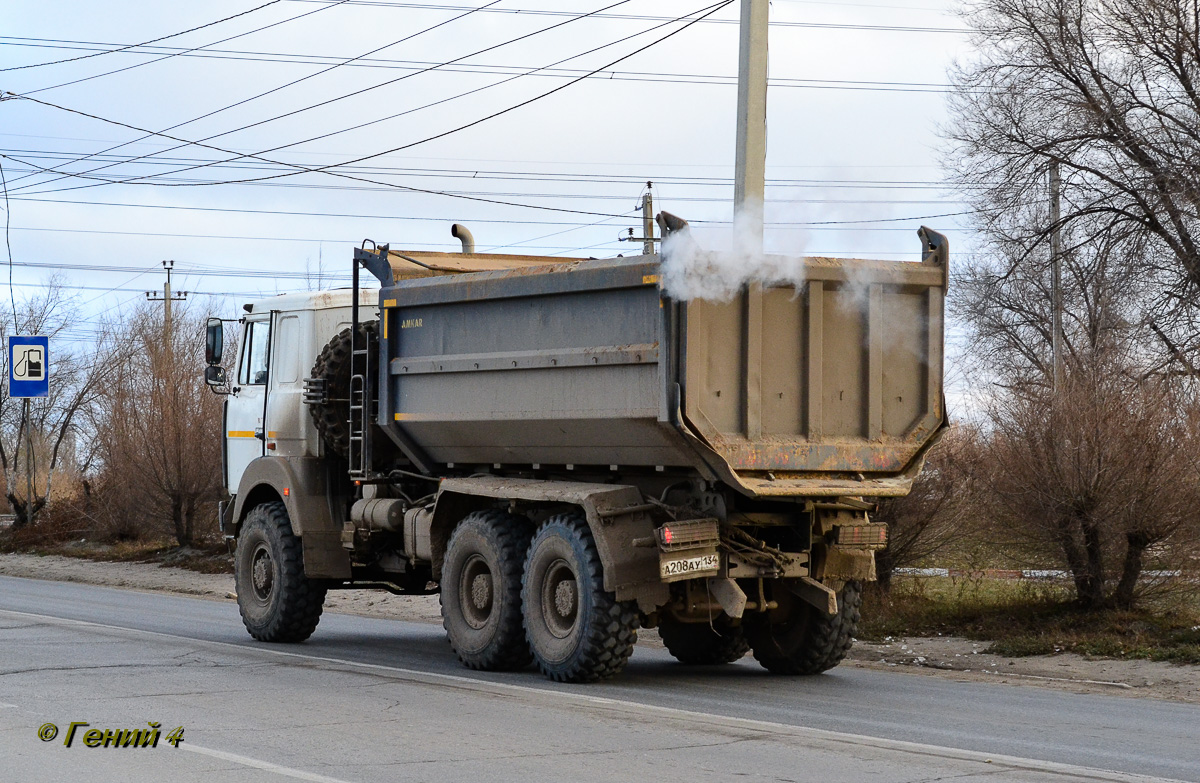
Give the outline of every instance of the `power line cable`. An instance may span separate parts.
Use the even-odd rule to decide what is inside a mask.
[[[41,199],[29,197],[14,196],[11,200],[44,203],[155,209],[195,212],[208,212],[270,215],[296,217],[352,218],[368,220],[417,222],[428,223],[437,221],[428,217],[397,215],[279,210],[226,207],[206,207],[119,202],[85,201],[58,199]],[[872,223],[907,222],[975,214],[976,210],[953,212],[892,218],[881,218],[846,220],[794,222],[784,221],[767,221],[767,227],[816,227],[842,225],[858,225]],[[461,222],[492,225],[545,225],[570,226],[570,231],[596,226],[615,219],[626,218],[635,214],[637,210],[632,210],[621,215],[586,224],[564,221],[521,220],[488,218],[460,218]],[[730,225],[732,221],[695,219],[688,222],[707,225]],[[512,246],[504,244],[494,249]]]
[[[159,232],[76,229],[56,227],[26,227],[22,226],[12,229],[16,231],[74,234],[179,238],[218,240],[281,242],[320,243],[324,242],[352,246],[361,241],[348,237],[330,238],[308,237],[227,235]],[[259,273],[251,271],[229,273],[235,276],[260,277],[274,278],[281,276],[279,272],[267,271]],[[450,243],[440,242],[438,243],[408,243],[413,247],[436,248],[450,248],[455,246]],[[531,246],[531,249],[548,250],[564,250],[564,246]],[[29,266],[33,262],[15,262],[17,266]],[[605,244],[618,245],[617,241],[613,240]]]
[[[479,125],[548,97],[572,86],[595,74],[645,51],[682,32],[716,12],[731,4],[735,0],[723,0],[699,17],[688,21],[680,27],[645,45],[603,66],[538,95],[454,128],[380,152],[333,164],[329,164],[309,169],[312,173],[323,172],[402,151],[432,141],[440,139]],[[245,182],[262,181],[295,175],[292,173],[207,184],[239,184]],[[164,187],[180,187],[182,183],[169,183]],[[681,21],[689,17],[678,17],[676,21]]]
[[[0,164],[0,184],[2,184],[5,203],[5,232],[6,250],[8,265],[8,279],[13,318],[13,327],[14,331],[18,330],[17,321],[17,315],[15,303],[15,295],[13,289],[13,262],[10,233],[11,229],[11,207],[6,176],[2,164]]]
[[[634,174],[593,174],[585,172],[560,172],[372,166],[345,167],[347,173],[370,175],[388,175],[430,178],[532,182],[638,185],[647,179],[646,172]],[[935,180],[821,179],[802,179],[770,178],[765,181],[768,188],[882,189],[892,190],[967,189],[992,186],[996,183],[978,182],[966,184]],[[686,176],[650,173],[655,182],[690,187],[711,187],[728,188],[733,180],[727,177]],[[59,161],[75,157],[79,152],[0,148],[0,152],[29,159],[41,159]],[[147,165],[166,166],[212,162],[207,159],[179,157],[163,157],[150,154],[138,159]],[[250,160],[213,167],[227,169],[272,170],[271,166]],[[119,164],[133,161],[135,156],[107,156],[108,162]],[[68,165],[72,160],[57,166]]]
[[[297,114],[324,106],[394,84],[403,80],[445,67],[484,53],[507,46],[520,41],[555,29],[590,16],[590,14],[584,14],[526,34],[454,59],[446,62],[432,65],[424,69],[381,83],[323,101],[230,130],[203,138],[196,142],[185,143],[164,151],[169,152],[186,147],[190,144],[201,145],[205,142],[292,116]],[[283,149],[300,145],[305,143],[336,134],[331,133],[311,139],[271,148],[259,152],[252,156],[240,155],[222,162],[229,162],[239,160],[245,157],[261,158],[261,156]],[[630,2],[630,0],[621,0],[591,13],[598,13]],[[111,166],[104,166],[90,171],[69,175],[80,177]],[[192,166],[172,173],[177,173],[216,164],[211,163],[200,166]],[[335,133],[343,133],[372,123],[364,123],[363,125],[341,130]],[[474,10],[486,10],[486,6]],[[86,186],[95,187],[99,185]]]
[[[118,126],[135,130],[139,132],[155,135],[181,142],[185,145],[193,145],[215,150],[227,154],[238,155],[238,158],[247,157],[255,157],[277,165],[288,166],[302,171],[314,171],[319,170],[262,158],[256,155],[239,155],[231,151],[201,142],[196,142],[183,139],[164,133],[158,133],[124,123],[55,104],[41,99],[19,95],[10,92],[6,94],[14,98],[21,98],[50,107],[87,117]],[[585,18],[593,13],[597,13],[624,4],[630,0],[621,0],[589,14],[577,15],[573,18],[568,20],[517,38],[501,44],[473,53],[478,54],[522,39],[527,38],[540,32],[544,32],[564,25],[579,18]],[[537,209],[544,209],[597,216],[609,217],[614,216],[604,213],[592,213],[575,210],[566,210],[559,208],[525,205],[509,202],[494,202],[512,206],[525,206]],[[426,189],[420,189],[386,183],[355,177],[348,177],[352,179],[357,179],[394,188],[437,195],[445,195],[440,192]],[[40,170],[44,172],[70,176],[79,176],[86,178],[86,176],[38,166],[28,161],[21,160],[11,156],[3,156]],[[72,190],[97,186],[90,185],[71,188],[58,189],[50,192],[60,192],[64,190]],[[481,197],[465,197],[470,200],[489,201]],[[327,171],[329,173],[339,176],[347,177],[348,175]],[[323,169],[331,169],[336,166],[328,166]],[[467,55],[459,60],[475,55]],[[162,183],[149,183],[153,185]]]
[[[841,80],[774,76],[769,79],[770,87],[866,91],[905,92],[944,94],[954,91],[955,85],[942,82],[917,82],[874,80]],[[724,74],[684,74],[663,72],[612,70],[602,74],[609,80],[677,84],[736,86],[738,76]],[[193,52],[181,49],[179,55],[238,61],[301,64],[324,64],[337,59],[326,55],[289,54],[236,50],[216,50],[206,49]],[[457,63],[439,68],[445,72],[501,75],[527,69],[527,66]],[[411,61],[376,58],[348,63],[349,67],[400,69],[422,71],[434,63],[416,60]],[[576,69],[547,69],[537,75],[549,77],[569,78],[583,71]],[[35,44],[15,44],[8,41],[31,40],[52,41],[60,39],[5,39],[0,35],[0,45],[39,46]],[[64,43],[86,43],[65,40]]]
[[[265,3],[237,14],[192,28],[138,44],[134,44],[103,52],[49,62],[24,65],[5,68],[0,68],[0,72],[14,71],[72,62],[144,46],[177,37],[226,22],[258,11],[283,1],[281,0],[270,0]]]
[[[629,194],[611,193],[503,191],[489,190],[440,190],[438,194],[461,198],[471,198],[494,201],[505,198],[536,198],[561,200],[626,201]],[[241,184],[246,185],[267,184],[276,179],[289,176],[285,173],[241,180],[199,180],[187,178],[171,178],[165,174],[131,178],[130,180],[114,180],[112,184],[147,184],[162,187],[184,187]],[[772,197],[769,202],[775,204],[959,204],[964,202],[955,198],[887,198],[798,198]],[[724,204],[731,203],[732,198],[727,196],[697,196],[673,196],[672,202]],[[607,217],[621,216],[615,213],[587,213]],[[153,177],[155,181],[136,183],[147,177]],[[519,206],[536,208],[540,205],[525,203]],[[499,202],[516,206],[516,202],[503,201]],[[66,188],[55,192],[78,190]],[[0,157],[16,158],[0,153]],[[412,190],[407,185],[404,190]],[[30,195],[42,195],[37,192]]]
[[[341,192],[392,192],[400,195],[430,193],[450,197],[523,208],[606,217],[623,217],[624,213],[605,213],[502,200],[500,196],[570,200],[623,201],[629,198],[627,194],[563,192],[530,192],[466,191],[444,190],[430,191],[412,187],[387,184],[382,187],[362,187],[254,180],[241,183],[245,187],[272,187],[329,190]],[[963,204],[959,199],[932,198],[922,199],[830,198],[771,198],[769,204],[858,204],[901,205],[936,204]],[[728,204],[732,200],[727,197],[677,196],[669,200],[676,202],[716,204]],[[32,196],[66,192],[79,188],[63,188],[42,192],[36,191],[14,199],[33,200]],[[527,223],[553,225],[555,221],[523,221],[510,219],[485,221],[501,223]],[[182,184],[212,185],[225,183],[218,181],[183,180]],[[71,200],[47,200],[49,202],[91,204],[104,204],[109,202],[69,201]],[[409,219],[404,217],[381,215],[378,219]],[[690,222],[727,222],[696,219]],[[0,153],[0,158],[21,159]],[[358,177],[346,177],[367,182],[376,182]],[[360,217],[348,213],[345,217]],[[198,212],[207,208],[197,207]]]
[[[776,20],[770,22],[770,26],[782,28],[798,28],[900,32],[967,34],[971,31],[966,28],[956,28],[925,26],[901,26],[791,21]],[[370,2],[366,0],[349,0],[350,4],[369,7],[390,7],[429,10],[455,10],[462,7],[446,4],[429,4],[394,2]],[[490,13],[529,16],[576,16],[576,12],[546,9],[530,9],[501,8],[493,9]],[[606,14],[600,18],[622,20],[661,21],[667,17],[629,14]],[[739,24],[739,19],[729,19],[720,18],[707,20],[707,23],[734,25]],[[295,2],[309,2],[324,3],[332,0],[291,0]]]
[[[431,218],[415,216],[397,215],[276,210],[224,207],[209,207],[121,202],[86,201],[59,199],[44,199],[20,196],[13,196],[11,200],[41,203],[175,210],[193,212],[211,212],[306,217],[353,218],[385,221],[432,222]],[[495,225],[560,225],[580,227],[584,225],[576,222],[560,221],[501,219],[489,218],[461,218],[462,222]],[[604,219],[609,220],[634,214],[632,210],[627,214]],[[604,221],[599,221],[592,225],[596,225]]]
[[[349,176],[331,170],[341,166],[356,163],[412,147],[422,143],[447,136],[451,134],[482,123],[501,115],[539,100],[569,87],[595,73],[632,57],[685,30],[724,7],[732,3],[732,0],[724,0],[698,18],[690,20],[679,28],[670,32],[653,42],[617,59],[605,66],[568,82],[540,95],[454,129],[374,155],[370,155],[341,164],[331,164],[315,168],[295,166],[303,171],[316,172],[325,172],[345,177]],[[149,132],[127,124],[94,115],[74,109],[69,109],[37,98],[15,95],[9,92],[11,96],[96,119],[112,124],[129,128],[133,128],[142,132]],[[617,215],[576,210],[565,210],[561,208],[518,204],[513,202],[505,202],[509,205],[569,212],[604,217],[613,217]],[[394,185],[390,183],[380,183],[375,181],[365,180],[373,183],[413,191],[442,194],[441,192]],[[274,176],[231,181],[222,184],[238,184],[242,182],[251,182],[277,178],[291,175],[272,175]],[[178,141],[187,141],[165,134],[155,134]],[[266,160],[279,165],[294,165],[281,162]],[[206,144],[197,144],[206,148],[219,149]],[[478,200],[488,200],[481,197],[466,197]],[[26,161],[19,161],[28,165],[41,168]],[[64,174],[69,172],[54,171],[54,173]],[[177,184],[167,184],[166,186],[180,186]],[[193,183],[197,184],[219,184],[217,183]],[[680,22],[688,17],[679,17]],[[242,157],[259,157],[257,156],[238,156]],[[161,185],[163,183],[149,183]],[[621,4],[617,3],[610,7]]]
[[[349,0],[337,0],[332,4],[315,10],[282,20],[248,31],[241,33],[207,44],[186,49],[150,60],[134,64],[102,73],[79,78],[58,84],[27,91],[23,94],[34,94],[73,85],[123,72],[194,52],[205,48],[241,38],[297,20],[344,3]]]
[[[533,68],[523,73],[519,73],[502,80],[451,96],[388,116],[368,121],[330,132],[291,143],[270,148],[260,151],[253,156],[257,158],[286,149],[306,144],[356,130],[383,122],[388,121],[455,100],[495,87],[538,72],[542,68]],[[673,23],[679,20],[674,20],[671,22],[663,23],[647,30],[641,31],[617,40],[571,56],[560,60],[546,67],[553,67],[562,63],[585,56],[612,46],[622,43]],[[188,167],[165,173],[163,176],[182,173],[193,170],[232,163],[250,156],[239,156],[239,157],[217,162],[209,162]],[[692,14],[721,5],[717,3],[695,12]],[[254,126],[250,125],[226,133],[232,133]],[[337,98],[315,106],[325,105],[341,98]],[[217,136],[213,136],[202,140],[207,141]],[[351,96],[368,90],[363,90],[358,93],[350,93]],[[290,115],[281,115],[282,118]]]
[[[437,190],[388,183],[334,171],[325,171],[330,175],[380,186],[379,190],[387,190],[436,195],[507,206],[583,215],[611,217],[620,217],[615,214],[594,212],[539,205],[534,205],[466,195],[457,195]],[[26,100],[55,109],[144,133],[151,132],[139,127],[35,98],[27,98]],[[8,154],[0,154],[0,158],[11,160],[49,174],[72,174],[53,168],[43,167],[24,159]],[[300,169],[300,173],[317,170],[291,164],[263,159],[267,162]],[[195,182],[204,185],[229,184],[241,184],[256,185],[257,181],[252,180],[247,182]],[[59,188],[45,193],[65,192],[95,185],[68,188]],[[200,146],[229,154],[235,154],[228,150],[201,143]],[[5,92],[3,99],[19,99],[23,96]],[[166,134],[156,134],[177,141],[185,141]],[[316,185],[300,185],[289,183],[293,187],[321,187]],[[262,185],[275,185],[281,183],[265,182]],[[43,194],[40,190],[34,194]],[[158,183],[144,183],[154,185]]]
[[[413,39],[419,36],[468,16],[480,9],[474,9],[458,15],[449,19],[404,37],[398,40],[360,55],[330,66],[311,74],[258,94],[249,98],[225,106],[193,118],[184,122],[178,123],[156,133],[148,133],[136,139],[106,149],[98,153],[82,157],[63,165],[72,165],[75,163],[81,162],[97,155],[104,154],[128,145],[140,142],[153,137],[167,131],[174,130],[184,126],[213,116],[217,114],[242,105],[295,85],[312,78],[322,75],[342,66],[362,58],[399,44]],[[189,144],[183,144],[159,153],[168,152],[184,147],[189,146]],[[83,173],[92,173],[111,166],[102,166]],[[60,177],[48,182],[43,181],[37,184],[44,185],[67,177]],[[497,4],[502,0],[493,0],[482,8]],[[333,6],[327,6],[319,10],[324,10]],[[212,136],[205,139],[205,141],[218,136]],[[36,90],[32,92],[40,92],[44,90]],[[131,160],[138,160],[142,158],[134,158]],[[297,19],[301,17],[294,17]],[[157,62],[157,60],[151,62]]]

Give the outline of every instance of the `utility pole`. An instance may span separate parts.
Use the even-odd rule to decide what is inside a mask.
[[[189,292],[183,291],[173,295],[171,288],[171,274],[174,264],[174,260],[164,260],[162,264],[166,272],[167,278],[161,296],[154,292],[146,292],[147,301],[164,301],[164,336],[165,342],[168,346],[172,344],[172,301],[182,301],[186,299]]]
[[[1052,272],[1052,358],[1053,388],[1056,392],[1061,389],[1064,377],[1063,354],[1064,340],[1062,314],[1061,249],[1060,208],[1060,173],[1058,161],[1051,161],[1049,172],[1050,204],[1050,245]]]
[[[643,197],[642,209],[643,215],[643,255],[655,255],[654,234],[655,223],[653,215],[652,182],[647,181],[647,191]]]
[[[740,231],[740,239],[748,245],[740,250],[756,254],[761,253],[763,244],[763,205],[765,193],[766,129],[766,112],[768,61],[768,0],[741,0],[734,208],[734,220]]]
[[[643,241],[643,255],[652,255],[656,254],[655,243],[661,240],[654,236],[655,225],[653,210],[652,182],[647,180],[646,191],[642,198],[641,210],[643,214],[643,237],[634,237],[634,228],[629,228],[627,235],[618,237],[618,241]]]

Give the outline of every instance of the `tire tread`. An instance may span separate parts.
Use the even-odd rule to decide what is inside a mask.
[[[795,676],[815,675],[838,666],[851,649],[861,616],[862,589],[858,581],[847,582],[839,594],[839,612],[830,618],[811,608],[803,645],[791,655],[782,654],[765,646],[751,646],[755,659],[766,669],[775,674]]]
[[[740,627],[730,627],[718,630],[708,624],[671,622],[664,620],[659,627],[659,634],[668,652],[682,664],[703,666],[727,664],[740,660],[751,649]]]
[[[501,554],[500,571],[501,583],[508,594],[504,603],[508,616],[500,618],[501,628],[496,632],[504,637],[499,645],[487,654],[478,656],[465,656],[455,647],[446,610],[444,590],[439,591],[439,603],[442,609],[444,628],[447,632],[447,638],[459,661],[468,668],[489,671],[513,671],[525,668],[532,662],[533,656],[526,642],[522,620],[521,587],[525,557],[532,534],[531,526],[525,520],[498,509],[488,509],[471,513],[460,522],[451,535],[446,551],[451,552],[458,534],[469,525],[480,525],[493,536]]]
[[[261,525],[269,538],[273,529],[279,537],[279,552],[272,552],[272,559],[279,563],[279,605],[267,625],[261,627],[248,617],[243,604],[239,600],[239,610],[247,629],[254,638],[267,642],[293,643],[303,641],[312,635],[318,625],[327,591],[325,585],[304,576],[302,541],[293,533],[286,507],[280,500],[261,504],[252,509],[241,532],[244,537],[250,525]]]
[[[566,666],[549,665],[538,656],[532,638],[529,645],[539,668],[547,678],[559,682],[580,683],[597,681],[613,677],[623,670],[634,650],[640,624],[640,613],[634,601],[617,601],[614,594],[603,589],[603,567],[590,529],[581,512],[554,515],[541,524],[529,549],[531,559],[537,543],[546,532],[556,526],[579,545],[574,549],[585,554],[579,588],[581,592],[586,589],[592,594],[592,618],[579,618],[585,625],[584,632],[572,661]],[[522,578],[523,589],[528,590],[529,559]]]

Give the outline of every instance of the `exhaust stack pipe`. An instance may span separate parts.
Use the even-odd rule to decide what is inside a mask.
[[[456,223],[452,225],[451,235],[460,240],[462,244],[462,254],[475,254],[475,243],[472,233],[463,225]]]

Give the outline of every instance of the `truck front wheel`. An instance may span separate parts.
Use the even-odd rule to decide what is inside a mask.
[[[771,673],[787,675],[808,675],[821,673],[838,665],[850,650],[860,617],[862,595],[860,582],[850,581],[838,593],[838,613],[830,617],[780,586],[771,596],[779,602],[779,608],[758,616],[748,615],[744,623],[746,636],[757,661]]]
[[[603,587],[603,569],[593,536],[582,513],[554,515],[543,523],[531,543],[525,566],[522,593],[526,635],[536,663],[545,676],[559,682],[589,682],[614,676],[623,669],[636,644],[639,616],[635,602],[619,601]]]
[[[531,525],[527,519],[496,510],[488,510],[471,513],[461,521],[451,535],[444,558],[440,597],[444,625],[451,645],[463,664],[470,668],[491,671],[514,670],[527,666],[532,661],[522,626],[521,593],[521,574],[531,534]]]
[[[298,642],[308,638],[319,623],[327,588],[320,581],[307,578],[304,574],[301,540],[292,532],[289,516],[283,503],[277,501],[257,505],[247,515],[238,539],[235,561],[235,580],[239,609],[247,630],[255,639],[268,642]]]

